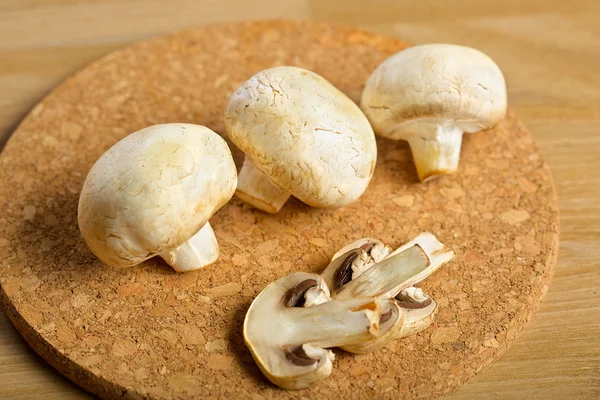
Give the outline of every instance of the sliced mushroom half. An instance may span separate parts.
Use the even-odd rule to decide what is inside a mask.
[[[332,262],[328,265],[321,275],[331,292],[332,297],[349,296],[353,293],[342,295],[340,294],[357,286],[371,285],[374,292],[385,290],[383,284],[388,288],[386,294],[394,293],[392,297],[397,295],[402,290],[422,281],[451,259],[455,254],[440,242],[433,234],[427,232],[421,234],[415,238],[384,257],[380,256],[375,258],[365,250],[383,246],[383,243],[375,239],[361,239],[345,247],[334,255]],[[353,275],[353,264],[360,258],[371,258],[375,262],[358,277]],[[407,278],[397,287],[389,287],[392,275],[395,283],[399,277]],[[407,251],[416,246],[420,251]],[[376,271],[368,272],[375,266],[377,267]],[[358,290],[357,295],[366,295]],[[359,279],[365,272],[367,275]],[[374,295],[384,295],[380,293]]]
[[[334,355],[328,348],[367,343],[373,338],[381,336],[381,325],[387,326],[387,316],[391,313],[401,314],[394,299],[366,297],[327,301],[310,307],[304,307],[307,293],[315,288],[323,287],[323,280],[319,275],[298,272],[273,282],[262,291],[252,303],[245,318],[243,331],[245,342],[262,372],[269,380],[278,386],[287,389],[301,389],[329,376],[331,372]]]
[[[422,281],[453,257],[454,253],[443,245],[431,233],[424,233],[402,246],[382,260],[361,273],[358,277],[353,277],[352,264],[355,260],[365,256],[364,246],[368,243],[382,243],[374,239],[362,239],[342,249],[347,251],[334,259],[322,274],[323,278],[331,289],[331,297],[337,300],[365,296],[373,296],[387,298],[394,298],[401,312],[399,316],[394,316],[393,325],[382,323],[381,336],[362,343],[343,346],[344,350],[356,353],[371,352],[387,344],[392,340],[418,333],[430,325],[437,309],[437,303],[422,290],[412,286]],[[359,246],[350,249],[351,246]]]

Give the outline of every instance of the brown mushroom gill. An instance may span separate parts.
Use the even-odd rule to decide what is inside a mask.
[[[421,302],[408,301],[404,300],[399,300],[397,296],[396,298],[396,302],[401,308],[408,309],[419,309],[428,307],[432,302],[432,298],[427,298],[427,299]]]
[[[352,280],[352,264],[356,258],[360,255],[362,250],[360,248],[351,250],[343,255],[332,262],[333,265],[340,264],[336,267],[332,266],[335,270],[332,290],[335,292],[343,286]]]
[[[370,254],[370,252],[376,244],[375,242],[367,242],[360,246],[361,250],[362,249],[369,254]]]
[[[305,352],[301,346],[297,346],[293,348],[287,347],[283,349],[287,360],[293,364],[299,366],[307,366],[312,365],[318,362],[318,360],[309,357]]]
[[[393,310],[391,309],[386,312],[382,314],[380,318],[379,323],[381,325],[388,321],[393,315]]]
[[[287,293],[284,299],[284,304],[288,307],[303,307],[305,302],[305,295],[308,290],[318,285],[317,281],[313,279],[308,279],[299,283],[291,290]]]

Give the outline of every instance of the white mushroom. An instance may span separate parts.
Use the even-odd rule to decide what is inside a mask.
[[[319,207],[341,207],[358,199],[366,189],[374,171],[377,151],[374,134],[369,122],[356,104],[322,77],[310,71],[295,67],[275,67],[261,72],[252,77],[231,95],[225,114],[225,126],[231,141],[247,155],[240,173],[236,196],[257,208],[270,213],[278,212],[291,194],[309,205]]]
[[[505,116],[507,104],[506,84],[500,68],[486,55],[472,48],[448,44],[429,44],[408,48],[386,59],[373,73],[366,84],[361,100],[361,107],[378,135],[388,138],[408,140],[419,177],[423,181],[444,174],[455,172],[458,166],[463,132],[471,133],[493,126]]]
[[[275,384],[286,389],[298,389],[305,388],[331,374],[334,355],[328,348],[367,342],[379,336],[381,325],[386,325],[381,316],[390,315],[394,309],[396,315],[400,315],[398,307],[393,299],[381,299],[365,297],[330,301],[307,308],[303,307],[306,293],[314,288],[328,292],[319,275],[298,272],[278,280],[266,287],[252,303],[245,318],[243,330],[245,342],[258,366],[266,377]]]
[[[78,218],[80,231],[92,252],[105,263],[114,267],[127,267],[136,265],[156,255],[160,256],[177,271],[188,271],[203,267],[217,260],[219,252],[218,245],[208,219],[233,196],[237,181],[236,170],[230,151],[226,143],[218,134],[202,126],[176,123],[152,126],[133,133],[112,146],[94,165],[86,178],[79,201]]]

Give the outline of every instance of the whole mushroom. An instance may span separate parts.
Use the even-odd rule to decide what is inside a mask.
[[[307,70],[295,67],[284,66],[264,70],[253,76],[231,95],[225,114],[225,126],[230,139],[246,156],[239,178],[236,194],[241,200],[257,208],[270,213],[277,213],[291,195],[312,206],[321,207],[341,207],[358,199],[367,188],[375,167],[377,150],[373,131],[367,119],[358,106],[344,94],[319,75]]]
[[[390,57],[377,67],[368,80],[361,99],[361,107],[371,123],[377,135],[396,140],[400,138],[409,142],[419,179],[425,181],[438,176],[455,172],[458,167],[463,132],[474,132],[492,127],[505,116],[507,104],[506,84],[502,72],[490,57],[477,50],[467,47],[448,44],[428,44],[408,48]]]
[[[85,181],[79,201],[78,214],[79,228],[90,249],[103,262],[114,267],[131,267],[157,255],[179,272],[201,268],[217,260],[219,253],[217,241],[208,219],[232,197],[237,183],[236,168],[226,142],[217,134],[206,127],[189,124],[174,123],[151,126],[131,134],[114,145],[99,158],[91,169]]]

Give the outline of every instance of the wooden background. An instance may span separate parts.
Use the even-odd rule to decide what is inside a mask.
[[[4,143],[19,122],[35,103],[70,74],[104,54],[133,42],[167,32],[208,23],[246,19],[283,18],[308,19],[347,23],[417,43],[448,42],[473,46],[491,55],[505,72],[509,87],[509,103],[533,133],[552,171],[558,192],[561,212],[561,247],[553,281],[543,304],[525,332],[508,352],[475,379],[449,398],[456,399],[484,398],[499,399],[599,399],[600,395],[600,59],[600,0],[512,0],[494,1],[450,0],[388,1],[338,0],[265,0],[260,1],[178,0],[0,0],[0,143]],[[29,349],[0,310],[0,398],[59,399],[85,398],[89,396],[55,372]]]

